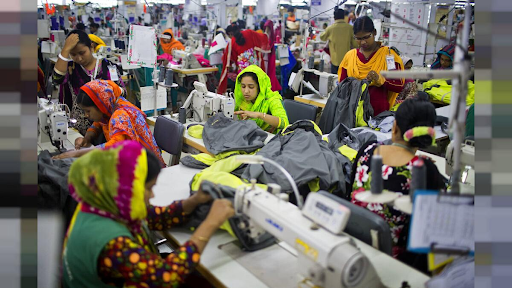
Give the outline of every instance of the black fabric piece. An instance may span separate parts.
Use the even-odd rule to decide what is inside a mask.
[[[219,113],[208,119],[204,126],[203,137],[205,147],[209,152],[215,155],[223,152],[232,151],[239,151],[252,152],[264,146],[264,142],[268,135],[267,133],[257,126],[256,122],[252,121],[236,121],[225,116],[221,113]]]
[[[342,172],[342,168],[333,151],[330,150],[326,141],[322,140],[322,136],[314,128],[314,123],[308,120],[299,120],[272,139],[256,154],[275,161],[282,166],[290,173],[303,197],[305,198],[310,191],[307,184],[318,177],[320,190],[330,191],[334,193],[338,193],[345,190],[344,180],[340,176]],[[246,180],[255,179],[262,184],[275,183],[280,185],[283,192],[292,193],[293,191],[291,186],[284,174],[277,169],[279,168],[267,163],[262,164],[253,164],[249,165],[241,177]]]
[[[52,156],[48,150],[44,150],[38,156],[38,209],[45,209],[60,210],[63,215],[65,223],[65,233],[78,203],[73,199],[69,193],[68,184],[68,174],[70,166],[74,162],[75,158],[70,158],[58,160],[51,160]]]
[[[339,176],[344,180],[346,189],[343,189],[341,197],[347,199],[347,191],[350,195],[352,182],[352,177],[351,179],[353,162],[339,151],[339,148],[345,145],[357,151],[366,143],[370,141],[375,142],[377,138],[374,134],[368,133],[360,133],[352,131],[342,124],[340,124],[328,135],[328,146],[330,150],[334,152],[338,161],[342,167],[342,171]]]
[[[361,80],[351,77],[347,77],[335,88],[328,99],[319,122],[320,129],[326,134],[330,133],[338,124],[342,123],[349,128],[354,128],[356,124],[356,111],[360,101],[363,101],[363,118],[366,123],[373,115],[374,111],[370,103],[370,96],[368,92],[369,84],[367,80]],[[363,83],[368,85],[364,92],[361,93]]]
[[[255,239],[249,237],[248,231],[239,228],[239,224],[244,221],[244,217],[235,215],[228,220],[233,232],[240,242],[242,250],[249,251],[256,251],[272,245],[275,243],[275,239],[271,234],[267,233],[260,235],[256,242]],[[236,191],[236,189],[228,186],[218,185],[205,180],[200,185],[203,192],[210,194],[215,199],[227,199],[233,202]],[[190,220],[183,226],[188,228],[197,227],[205,220],[210,210],[212,202],[198,205],[190,216]]]

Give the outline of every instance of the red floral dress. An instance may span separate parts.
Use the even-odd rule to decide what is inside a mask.
[[[358,159],[353,186],[353,191],[351,195],[351,202],[357,205],[365,208],[379,215],[389,224],[393,243],[394,244],[392,254],[395,258],[399,255],[404,252],[406,248],[404,238],[408,235],[402,235],[402,232],[409,220],[409,215],[394,209],[392,206],[384,204],[359,202],[355,199],[355,195],[361,192],[371,190],[372,169],[371,164],[371,157],[379,144],[375,143],[366,147],[361,155]],[[397,192],[400,196],[408,195],[412,178],[411,170],[414,163],[421,158],[415,155],[406,165],[400,166],[394,166],[382,165],[383,186],[385,190]],[[421,156],[422,160],[429,163],[428,167],[434,169],[436,174],[439,174],[432,161],[428,157]],[[436,177],[434,182],[439,187],[426,187],[430,189],[440,189],[445,185],[438,181],[440,178]],[[429,170],[427,167],[427,177],[429,177]]]

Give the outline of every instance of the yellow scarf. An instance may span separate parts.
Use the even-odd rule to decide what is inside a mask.
[[[403,69],[403,64],[401,59],[391,48],[384,46],[380,48],[366,64],[360,61],[357,55],[357,49],[350,50],[344,57],[340,65],[340,69],[338,71],[338,77],[341,77],[342,68],[346,69],[348,77],[353,77],[360,80],[365,79],[370,71],[375,71],[378,73],[381,71],[387,71],[386,56],[390,54],[394,56],[395,62],[399,63],[402,71]],[[390,107],[392,107],[399,93],[393,92],[388,90],[388,95],[387,99],[390,104]],[[379,87],[383,85],[386,80],[383,76],[379,74],[379,80],[371,83],[370,86],[375,86]],[[403,83],[405,79],[401,79]]]
[[[91,41],[97,44],[96,49],[95,47],[95,52],[96,54],[99,50],[101,46],[106,46],[106,45],[103,40],[99,37],[93,34],[90,34],[88,35]]]

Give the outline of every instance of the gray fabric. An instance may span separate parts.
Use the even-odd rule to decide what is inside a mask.
[[[333,151],[337,159],[342,167],[342,173],[340,173],[340,177],[344,178],[345,182],[345,185],[350,186],[351,180],[352,168],[353,162],[339,151],[339,148],[345,145],[357,151],[366,143],[369,141],[374,141],[378,139],[374,134],[370,133],[364,133],[360,134],[360,132],[352,131],[342,124],[340,124],[328,135],[328,146],[331,151]]]
[[[375,117],[371,117],[371,118],[368,122],[369,127],[373,129],[380,129],[378,130],[382,132],[385,133],[391,132],[395,118],[395,113],[392,111],[384,111]]]
[[[354,128],[350,129],[350,130],[359,134],[367,134],[374,135],[377,137],[377,141],[379,142],[383,142],[387,140],[391,139],[391,133],[385,133],[378,131],[372,130],[371,128],[365,127],[357,127],[359,128]]]
[[[367,123],[372,115],[373,117],[373,109],[370,103],[370,96],[367,89],[361,93],[363,83],[369,84],[367,80],[358,80],[352,77],[348,77],[340,83],[330,95],[322,114],[319,124],[320,129],[326,134],[330,133],[338,124],[342,123],[349,128],[354,128],[356,124],[356,111],[360,100],[363,100],[363,118]]]
[[[238,239],[243,250],[250,251],[254,251],[265,248],[275,243],[275,239],[271,234],[267,233],[262,234],[256,240],[249,237],[247,233],[247,230],[239,228],[240,222],[244,221],[244,217],[235,215],[228,220],[231,228],[233,232]],[[211,195],[213,199],[218,199],[222,198],[227,199],[233,202],[236,188],[223,185],[218,185],[204,180],[201,184],[202,191]],[[190,219],[184,226],[188,228],[194,228],[199,226],[206,218],[210,210],[212,202],[198,205],[196,208],[190,215]]]
[[[197,160],[191,156],[189,154],[188,156],[182,157],[180,160],[181,164],[182,164],[188,167],[196,169],[204,169],[208,167],[210,167],[209,166],[202,162]]]
[[[252,121],[236,121],[224,116],[222,113],[218,113],[205,122],[203,133],[203,139],[205,147],[209,152],[215,155],[223,152],[232,151],[239,151],[252,152],[264,146],[264,142],[268,135],[267,133],[257,126],[256,122]]]
[[[314,130],[314,123],[306,120],[300,120],[291,125],[283,132],[275,137],[260,150],[257,154],[273,160],[280,164],[284,169],[290,173],[304,197],[309,193],[307,183],[319,177],[319,185],[321,190],[333,190],[336,194],[340,189],[344,192],[345,186],[341,177],[342,169],[333,152],[328,148],[328,144],[320,138],[323,137]],[[281,186],[282,191],[292,193],[292,188],[285,176],[275,167],[267,163],[262,165],[258,164],[249,164],[242,176],[243,179],[257,179],[259,183],[275,183]]]

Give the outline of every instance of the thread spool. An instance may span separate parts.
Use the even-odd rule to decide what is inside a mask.
[[[180,107],[179,110],[179,122],[183,124],[187,123],[186,122],[186,109],[184,107]]]
[[[171,69],[167,69],[165,75],[165,85],[170,86],[173,84],[173,70]]]
[[[371,180],[371,193],[375,195],[377,194],[381,194],[383,190],[382,168],[382,157],[379,155],[373,155],[371,162],[372,179]]]
[[[308,67],[309,69],[313,69],[314,67],[314,56],[310,56],[309,59]]]
[[[325,60],[321,59],[319,65],[319,71],[322,72],[324,71],[324,61]]]
[[[159,78],[158,82],[164,82],[166,72],[166,68],[163,66],[161,66],[160,69]]]

